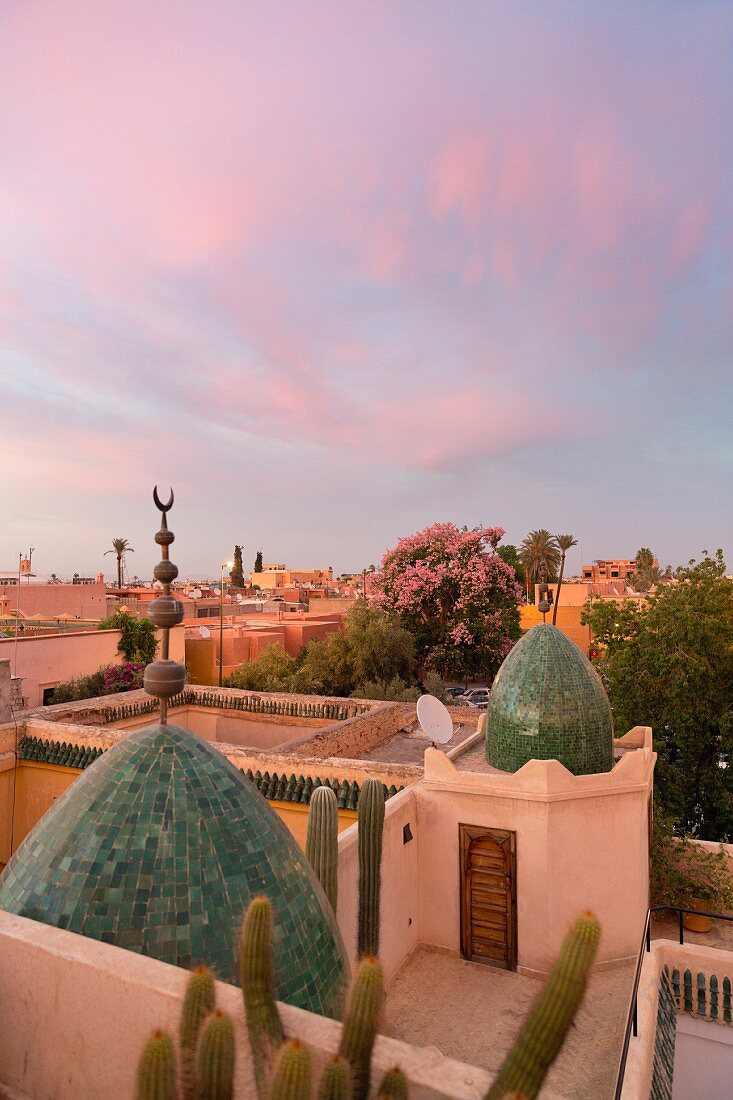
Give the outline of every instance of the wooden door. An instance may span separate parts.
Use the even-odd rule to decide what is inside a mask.
[[[461,910],[461,953],[466,959],[511,970],[516,969],[517,955],[516,920],[516,834],[513,832],[459,824]]]

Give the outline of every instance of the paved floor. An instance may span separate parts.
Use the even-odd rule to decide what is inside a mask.
[[[697,933],[684,929],[684,942],[697,945],[733,952],[733,921],[713,920],[711,931],[707,933]],[[675,942],[679,942],[679,927],[678,918],[675,914],[670,916],[654,917],[651,926],[652,939],[668,939]],[[733,978],[733,972],[729,975]]]
[[[397,734],[388,741],[361,755],[359,759],[388,763],[410,764],[423,767],[425,749],[432,744],[426,737],[418,735]],[[476,732],[476,725],[458,726],[450,741],[444,746],[439,746],[448,751]]]
[[[420,948],[398,973],[387,995],[387,1034],[420,1046],[435,1047],[444,1055],[491,1070],[498,1069],[540,987],[536,980]],[[546,1081],[547,1092],[574,1100],[605,1100],[612,1097],[633,976],[632,965],[592,975],[583,1005],[561,1052]]]

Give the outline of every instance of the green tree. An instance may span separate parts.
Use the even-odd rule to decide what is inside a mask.
[[[646,592],[653,586],[657,585],[663,576],[657,564],[651,548],[642,547],[637,552],[635,559],[634,586],[637,591]]]
[[[118,610],[111,616],[98,623],[98,630],[118,630],[121,635],[117,650],[130,662],[142,664],[147,664],[154,660],[158,644],[155,635],[155,627],[149,619],[136,616]]]
[[[230,579],[233,587],[244,588],[244,582],[242,552],[242,545],[236,544],[234,550],[234,563],[230,573]]]
[[[654,566],[655,562],[654,554],[650,548],[642,547],[637,552],[635,556],[635,563],[637,572],[639,572],[650,569]]]
[[[556,543],[561,555],[560,566],[557,587],[555,595],[552,621],[554,626],[556,622],[557,614],[567,552],[573,547],[577,545],[578,541],[573,535],[567,534],[560,534],[555,536]]]
[[[547,567],[547,580],[550,581],[556,577],[561,558],[561,554],[555,537],[547,529],[539,529],[531,532],[524,539],[519,550],[519,556],[525,570],[530,586],[534,586],[540,577],[543,564]]]
[[[297,666],[296,659],[290,655],[278,643],[268,647],[257,659],[246,662],[226,679],[225,686],[254,691],[275,692],[293,690],[292,682]]]
[[[330,635],[322,641],[313,641],[305,648],[295,681],[298,690],[308,693],[338,695],[359,694],[362,687],[369,683],[385,685],[398,678],[407,689],[415,684],[415,645],[411,634],[400,623],[395,616],[359,601],[348,613],[343,630]]]
[[[726,579],[722,551],[676,570],[675,582],[661,587],[640,606],[621,603],[615,618],[595,600],[586,610],[585,617],[597,639],[604,638],[608,647],[603,664],[618,735],[637,724],[653,726],[657,755],[656,790],[664,810],[672,816],[678,830],[714,841],[733,835],[733,583]]]
[[[254,573],[261,573],[263,570],[263,555],[262,550],[258,550],[255,557],[254,566]]]
[[[122,588],[123,582],[124,560],[127,553],[134,552],[133,548],[129,546],[127,538],[114,538],[112,541],[112,549],[105,552],[105,556],[112,553],[116,554],[117,566],[117,586],[118,590]]]
[[[526,573],[516,546],[512,544],[498,545],[496,551],[498,556],[514,569],[516,580],[524,592],[526,588]]]

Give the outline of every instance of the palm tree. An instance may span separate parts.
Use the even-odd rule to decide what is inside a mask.
[[[570,549],[578,544],[578,540],[573,536],[569,534],[563,534],[555,536],[556,542],[561,554],[559,575],[554,604],[552,621],[555,626],[560,594],[563,578],[566,555]]]
[[[124,559],[126,553],[135,551],[128,544],[128,540],[124,538],[112,538],[112,549],[105,552],[105,556],[112,553],[116,554],[118,580],[117,587],[119,591],[122,587]]]
[[[528,587],[535,582],[540,574],[542,563],[546,566],[548,577],[556,576],[561,556],[555,536],[545,529],[539,529],[529,533],[523,541],[519,550],[519,557],[525,569]]]

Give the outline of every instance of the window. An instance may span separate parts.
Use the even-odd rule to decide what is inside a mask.
[[[42,705],[45,706],[52,705],[53,703],[55,692],[55,686],[53,687],[49,687],[43,688],[42,695]]]

